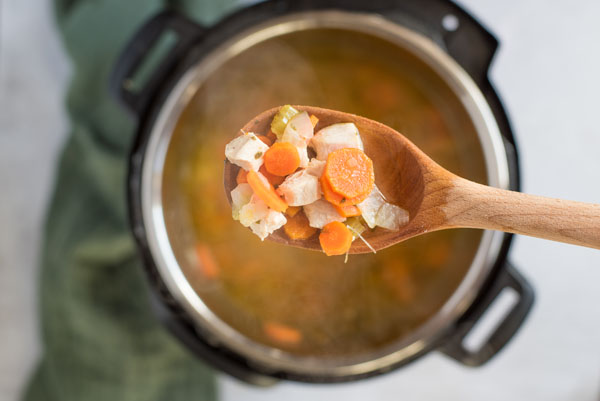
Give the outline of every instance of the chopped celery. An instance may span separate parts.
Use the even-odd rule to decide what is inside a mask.
[[[360,216],[350,217],[345,222],[346,225],[350,230],[353,234],[353,239],[355,239],[366,230],[366,226],[362,223],[362,219]]]
[[[280,139],[284,132],[288,122],[296,115],[300,112],[289,105],[286,105],[281,107],[277,114],[275,116],[271,124],[271,129],[274,134]]]

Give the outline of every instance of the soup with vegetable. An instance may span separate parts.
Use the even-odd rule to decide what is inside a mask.
[[[486,182],[483,157],[471,120],[451,91],[427,66],[392,43],[364,34],[336,29],[316,29],[287,34],[261,43],[225,62],[202,84],[178,121],[167,155],[163,181],[163,203],[169,238],[178,261],[191,285],[216,316],[249,339],[296,355],[328,357],[355,356],[378,350],[400,340],[432,317],[453,293],[468,270],[479,244],[481,231],[463,229],[436,232],[404,242],[373,254],[353,255],[344,264],[344,256],[328,257],[322,253],[293,248],[261,240],[234,220],[223,189],[223,157],[225,146],[249,119],[264,110],[285,104],[308,104],[358,114],[381,122],[401,132],[444,167],[471,180]]]

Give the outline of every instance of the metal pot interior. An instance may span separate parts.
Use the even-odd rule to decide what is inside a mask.
[[[461,314],[471,302],[498,251],[500,234],[463,229],[435,232],[369,255],[351,255],[348,260],[261,241],[232,218],[222,185],[223,148],[245,122],[265,109],[288,103],[315,105],[359,114],[384,123],[400,131],[444,167],[471,180],[503,187],[507,184],[506,162],[496,125],[479,91],[463,71],[429,40],[379,17],[338,12],[291,15],[240,34],[203,58],[184,75],[163,106],[156,121],[145,156],[142,188],[144,220],[153,257],[167,286],[192,317],[202,335],[268,367],[318,375],[360,373],[395,363],[417,352]]]

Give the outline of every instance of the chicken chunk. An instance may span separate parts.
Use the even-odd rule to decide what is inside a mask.
[[[317,155],[317,159],[322,160],[326,160],[329,153],[342,148],[356,148],[364,150],[363,144],[356,126],[352,123],[337,123],[322,129],[314,135],[310,141],[310,144],[314,149]]]
[[[314,133],[314,128],[307,112],[302,112],[293,117],[287,124],[283,136],[287,133],[289,135],[293,134],[298,136],[305,141],[309,140],[313,137]]]
[[[306,171],[310,174],[320,178],[322,176],[325,166],[326,162],[324,161],[315,158],[311,159],[306,168]]]
[[[263,163],[263,158],[264,154],[269,148],[266,144],[256,137],[255,133],[247,133],[236,138],[227,144],[225,150],[226,158],[232,163],[246,170],[252,170],[257,171]]]
[[[260,237],[262,241],[269,235],[281,227],[286,224],[287,220],[283,213],[274,211],[275,210],[269,210],[266,216],[260,220],[250,225],[250,227],[253,233]]]
[[[362,202],[356,205],[360,210],[363,218],[369,227],[370,228],[374,228],[377,224],[376,218],[379,210],[381,206],[385,203],[385,199],[377,187],[375,185],[369,196]]]
[[[379,209],[377,213],[375,221],[376,225],[390,230],[398,230],[401,226],[406,224],[409,220],[409,215],[407,211],[395,205],[385,202]]]
[[[235,188],[231,191],[232,207],[232,216],[234,220],[239,220],[239,214],[242,207],[248,203],[249,203],[253,194],[253,191],[249,184],[245,183],[241,183]]]
[[[245,205],[240,209],[239,213],[239,217],[240,223],[246,227],[248,227],[262,219],[264,219],[270,211],[266,203],[261,200],[258,196],[252,195],[250,202]]]
[[[337,221],[342,222],[346,220],[346,218],[340,215],[332,204],[322,199],[320,199],[312,203],[304,206],[304,211],[309,221],[309,226],[321,229],[330,222]]]
[[[280,142],[288,142],[295,146],[298,152],[300,158],[300,162],[299,167],[303,168],[307,167],[309,162],[307,146],[307,141],[302,137],[295,130],[286,130],[282,136]]]
[[[305,170],[301,170],[287,177],[283,183],[279,186],[277,191],[282,195],[289,206],[303,206],[314,202],[321,197],[321,192],[318,178],[315,176],[310,174]]]

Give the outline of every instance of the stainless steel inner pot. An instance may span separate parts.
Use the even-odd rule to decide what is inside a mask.
[[[348,376],[384,369],[416,354],[438,338],[444,330],[461,316],[471,304],[481,287],[498,255],[503,237],[499,232],[484,231],[476,254],[466,275],[457,290],[438,312],[415,332],[389,347],[359,358],[331,358],[299,357],[252,341],[231,328],[214,314],[192,288],[183,273],[169,240],[162,201],[163,168],[173,131],[182,111],[205,80],[225,62],[249,48],[271,38],[297,31],[325,28],[332,28],[358,31],[381,38],[411,52],[434,70],[449,86],[459,99],[476,129],[484,157],[488,184],[507,189],[509,180],[507,158],[500,132],[490,109],[480,90],[465,71],[435,43],[427,37],[391,22],[377,15],[336,11],[320,11],[291,14],[271,20],[239,34],[205,56],[184,74],[163,103],[151,131],[148,145],[145,151],[141,185],[142,214],[149,248],[160,275],[170,293],[194,321],[197,330],[209,343],[222,345],[261,365],[262,369],[284,370],[302,375]]]

